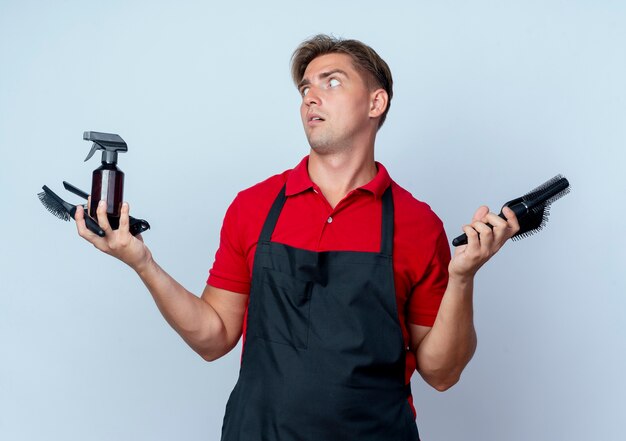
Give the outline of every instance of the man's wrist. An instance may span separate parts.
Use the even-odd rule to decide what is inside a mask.
[[[132,266],[133,270],[143,279],[149,276],[150,273],[157,267],[156,262],[152,259],[152,254],[148,251],[146,258],[140,263]]]
[[[474,275],[463,275],[451,273],[450,272],[448,282],[448,287],[451,287],[459,289],[470,289],[473,287],[474,279]]]

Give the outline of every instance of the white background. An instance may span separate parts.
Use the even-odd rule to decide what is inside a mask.
[[[430,389],[416,374],[412,382],[423,440],[622,440],[625,407],[626,329],[624,216],[626,121],[626,7],[622,1],[289,2],[41,1],[0,0],[0,232],[0,440],[218,440],[225,403],[237,377],[240,347],[214,363],[205,363],[167,326],[138,277],[123,264],[96,251],[76,235],[74,226],[50,216],[35,197],[44,183],[75,204],[80,200],[61,189],[63,179],[89,191],[92,170],[99,165],[98,156],[84,164],[90,144],[81,139],[84,130],[120,133],[130,150],[119,158],[126,175],[125,198],[131,202],[132,214],[149,220],[153,229],[143,235],[159,263],[191,291],[201,293],[217,246],[223,213],[238,191],[294,165],[309,151],[298,116],[299,97],[289,78],[289,60],[294,47],[319,31],[367,42],[390,64],[395,80],[395,95],[387,122],[378,136],[377,156],[398,183],[431,205],[441,218],[451,239],[481,203],[497,208],[561,172],[572,182],[572,193],[555,203],[545,231],[509,245],[479,273],[476,282],[475,316],[480,346],[458,385],[443,394]]]

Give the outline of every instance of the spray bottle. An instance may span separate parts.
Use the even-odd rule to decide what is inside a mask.
[[[124,174],[117,166],[117,160],[118,152],[128,152],[127,144],[118,134],[113,134],[88,131],[83,134],[83,140],[93,141],[92,147],[85,160],[89,160],[97,150],[103,150],[102,155],[101,166],[93,171],[92,179],[91,200],[89,211],[90,216],[97,219],[96,211],[98,204],[101,199],[106,201],[108,219],[110,224],[113,229],[118,229],[120,214],[123,201]]]

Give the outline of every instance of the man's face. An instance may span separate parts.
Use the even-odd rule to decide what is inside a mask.
[[[300,110],[306,136],[312,148],[319,153],[331,153],[351,148],[363,140],[363,136],[371,131],[371,120],[369,115],[371,106],[371,93],[363,77],[355,68],[350,55],[335,53],[320,56],[311,61],[305,70],[303,78],[299,85],[299,90],[302,96],[302,101]]]

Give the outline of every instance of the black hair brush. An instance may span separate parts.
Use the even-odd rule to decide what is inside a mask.
[[[73,205],[65,201],[45,185],[43,187],[43,192],[38,193],[38,197],[47,210],[57,217],[68,222],[70,218],[75,219],[76,205]],[[99,236],[104,237],[105,233],[95,220],[88,216],[85,211],[85,220],[87,228]]]
[[[507,202],[504,206],[508,207],[513,210],[516,215],[520,225],[520,230],[513,236],[513,240],[518,240],[529,236],[541,230],[545,225],[548,218],[550,206],[552,203],[566,194],[570,191],[568,179],[560,175],[558,175],[521,197]],[[462,234],[452,241],[453,246],[457,246],[467,244],[467,238],[466,234]],[[499,217],[506,219],[501,210]]]
[[[46,186],[41,187],[45,190],[37,195],[42,203],[52,214],[61,219],[67,221],[71,218],[75,218],[76,205],[73,205],[65,201]],[[129,231],[134,236],[150,229],[150,225],[145,219],[139,219],[129,216]],[[104,237],[105,233],[96,221],[88,215],[86,205],[82,205],[85,211],[85,220],[87,228],[99,236]],[[62,181],[65,189],[87,200],[89,195],[66,181]]]

